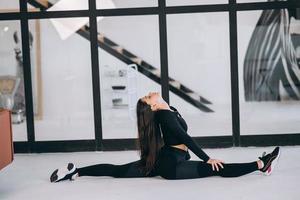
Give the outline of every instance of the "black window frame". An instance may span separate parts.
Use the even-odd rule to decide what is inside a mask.
[[[21,29],[23,58],[24,66],[24,77],[26,109],[27,137],[28,141],[14,141],[14,149],[15,153],[45,152],[57,152],[123,150],[132,150],[136,149],[136,139],[103,139],[102,132],[100,88],[99,65],[97,38],[97,23],[96,18],[99,16],[119,16],[142,15],[158,15],[159,23],[160,51],[161,77],[161,89],[163,98],[169,103],[168,66],[167,23],[166,18],[168,14],[215,12],[229,12],[230,46],[231,93],[232,119],[232,136],[217,136],[193,137],[202,147],[214,148],[238,146],[263,146],[286,145],[300,145],[300,133],[292,134],[288,133],[276,134],[272,134],[240,135],[240,131],[238,69],[238,49],[237,26],[237,11],[277,9],[300,7],[300,2],[291,2],[287,1],[273,2],[237,3],[236,0],[231,0],[226,4],[199,5],[177,6],[166,6],[166,0],[157,0],[157,7],[120,8],[114,9],[97,9],[95,0],[88,0],[89,4],[88,10],[56,11],[48,11],[28,12],[27,7],[27,1],[23,0],[19,0],[20,12],[0,13],[0,21],[7,20],[16,20],[20,21]],[[93,99],[95,132],[95,139],[91,140],[81,140],[35,141],[34,119],[32,95],[31,65],[29,47],[29,32],[28,21],[32,19],[63,18],[64,17],[89,17],[90,29],[91,64],[92,70]]]

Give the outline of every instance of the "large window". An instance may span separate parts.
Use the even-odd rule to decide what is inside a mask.
[[[166,0],[166,5],[169,6],[182,6],[193,5],[197,5],[214,4],[224,4],[228,3],[228,0],[183,0],[185,1],[179,0]]]
[[[16,147],[30,151],[35,149],[35,142],[50,151],[62,143],[67,145],[62,150],[85,149],[113,149],[132,148],[138,136],[136,110],[137,100],[151,92],[160,92],[170,105],[176,107],[188,125],[188,133],[194,137],[198,137],[209,146],[232,145],[249,145],[266,142],[259,139],[271,137],[268,144],[274,141],[284,144],[299,143],[297,138],[300,130],[299,106],[300,90],[300,1],[294,0],[117,0],[0,0],[0,106],[12,110],[12,124],[14,141],[20,142]]]
[[[13,141],[27,141],[26,120],[25,113],[26,115],[25,103],[24,76],[24,68],[22,60],[22,42],[20,25],[19,21],[14,20],[12,21],[0,21],[0,87],[0,107],[11,110],[12,112],[12,119]]]
[[[231,118],[231,99],[230,76],[230,62],[228,13],[224,12],[219,12],[215,13],[172,14],[167,16],[168,43],[169,63],[169,75],[171,83],[170,100],[170,104],[176,106],[189,125],[189,133],[194,136],[203,136],[232,135]]]
[[[30,20],[36,26],[30,28],[30,41],[32,40],[39,43],[40,48],[33,48],[31,70],[34,75],[32,78],[35,121],[35,130],[36,140],[64,140],[87,139],[94,139],[94,124],[92,82],[90,44],[89,40],[75,33],[71,34],[70,30],[66,30],[60,25],[65,24],[73,24],[77,19],[73,18]],[[40,29],[35,28],[40,23]]]
[[[262,2],[269,2],[267,1],[272,2],[269,0],[236,0],[237,3],[247,3]],[[273,0],[273,2],[276,1],[288,1],[286,0]]]
[[[280,9],[282,10],[246,11],[238,12],[238,31],[239,57],[240,113],[241,121],[240,119],[241,135],[265,134],[299,133],[300,129],[299,107],[300,105],[300,46],[300,18],[295,9]]]
[[[0,13],[18,12],[19,12],[20,8],[19,10],[19,1],[17,0],[1,0],[0,3]]]
[[[103,139],[119,138],[137,138],[137,127],[135,111],[137,100],[151,91],[161,92],[161,86],[155,81],[160,79],[159,33],[158,26],[158,16],[147,15],[147,16],[106,17],[99,19],[98,26],[99,33],[98,40],[101,45],[106,47],[99,50],[99,61],[101,81],[101,102]],[[131,64],[135,64],[132,69]]]
[[[97,8],[98,9],[104,9],[121,8],[131,8],[148,7],[154,7],[158,5],[157,2],[157,0],[118,0],[110,1],[100,0],[96,0]]]
[[[28,4],[27,3],[28,10],[29,12],[40,11],[41,9],[38,6],[38,8],[34,5],[31,4],[37,2],[37,3],[41,5],[42,5],[43,9],[42,10],[51,11],[55,11],[74,10],[88,10],[88,0],[30,0]]]

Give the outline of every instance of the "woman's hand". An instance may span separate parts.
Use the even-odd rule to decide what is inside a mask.
[[[215,169],[214,168],[218,169],[216,170],[219,171],[219,166],[217,165],[219,165],[223,168],[224,168],[222,164],[223,162],[224,164],[224,161],[216,159],[211,159],[211,158],[206,162],[212,165],[213,172]]]

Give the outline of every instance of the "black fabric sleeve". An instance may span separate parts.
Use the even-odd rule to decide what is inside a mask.
[[[198,157],[204,161],[207,162],[210,158],[199,146],[190,135],[188,135],[186,131],[182,128],[180,124],[177,120],[175,115],[174,114],[167,111],[162,111],[162,112],[157,115],[159,115],[158,120],[160,122],[161,126],[165,126],[167,129],[168,130],[184,144]]]

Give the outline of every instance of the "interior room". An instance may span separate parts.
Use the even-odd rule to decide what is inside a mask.
[[[236,199],[298,199],[300,194],[297,187],[300,176],[300,162],[297,158],[300,150],[300,2],[296,0],[0,0],[0,199],[10,200],[25,199],[137,199],[170,198],[174,199],[191,198]],[[165,167],[168,177],[158,170],[155,177],[129,177],[130,170],[126,169],[127,176],[120,175],[125,164],[144,159],[149,164],[150,155],[161,155],[154,152],[159,146],[158,140],[166,144],[177,136],[178,144],[186,150],[175,148],[168,151],[183,151],[189,157],[190,168],[184,168],[185,175],[176,167]],[[99,165],[94,175],[84,175],[83,171],[92,174],[90,166],[98,164],[108,165],[116,167],[108,169],[119,176],[101,175]],[[221,177],[206,175],[200,178],[201,173],[221,165],[220,160],[225,162],[224,174],[220,171]],[[197,178],[178,178],[191,173],[193,164]],[[247,171],[240,163],[251,163],[253,171]],[[186,127],[174,120],[172,113],[177,113],[176,119],[183,120]],[[230,167],[230,163],[238,163],[234,171],[229,175]],[[235,175],[239,169],[244,170],[244,176]],[[148,110],[149,126],[144,122]],[[208,162],[203,156],[202,149],[209,157]],[[141,103],[147,97],[152,99]],[[167,134],[164,127],[170,130]],[[148,109],[142,110],[140,105]]]

